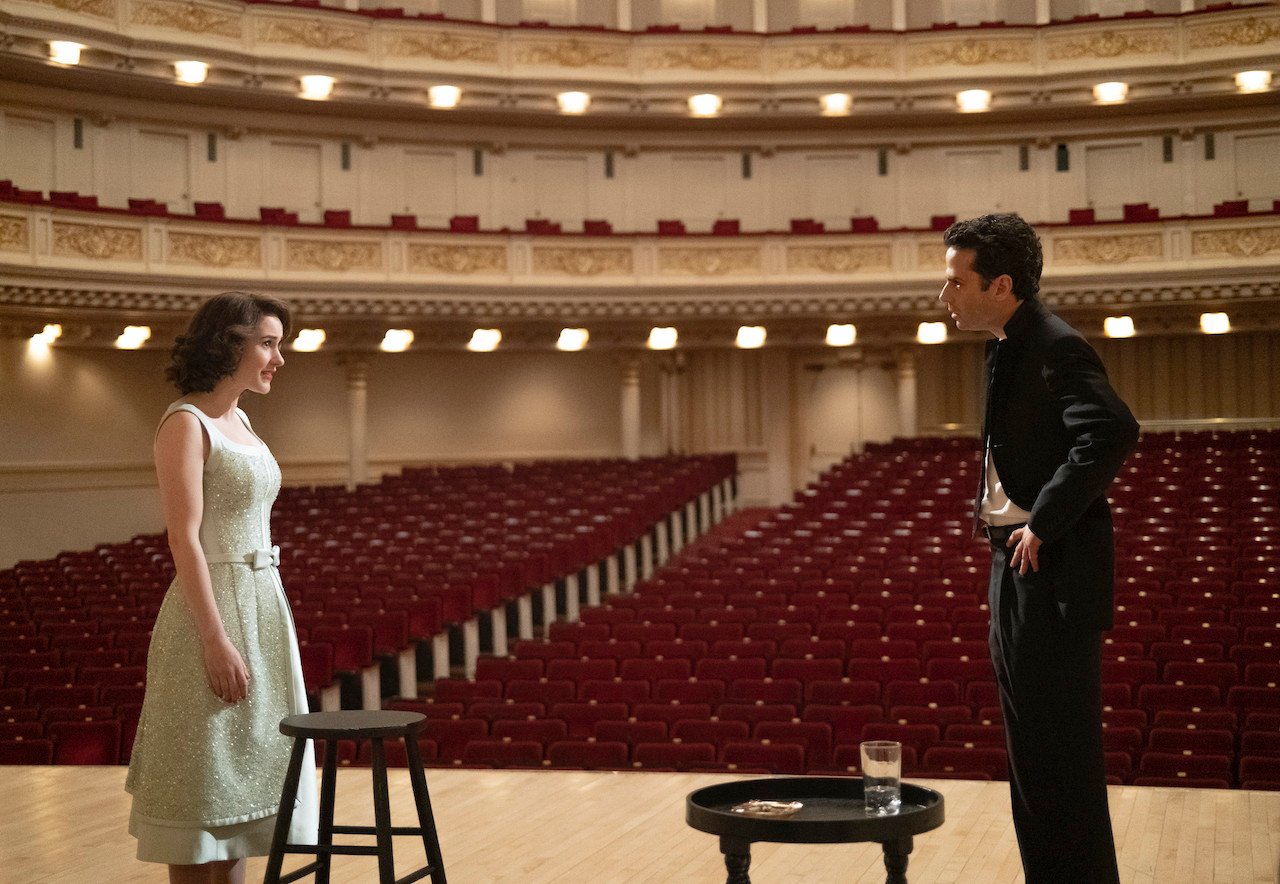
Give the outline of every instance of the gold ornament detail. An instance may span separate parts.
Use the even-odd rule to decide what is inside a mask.
[[[966,39],[962,41],[935,42],[911,46],[909,64],[913,66],[935,66],[949,64],[967,66],[1030,62],[1031,46],[1030,41]]]
[[[1192,240],[1192,255],[1226,255],[1234,257],[1257,258],[1275,252],[1280,252],[1280,228],[1237,228],[1233,229],[1194,232]]]
[[[591,43],[575,38],[552,43],[537,43],[519,46],[515,53],[515,61],[520,64],[535,65],[551,65],[574,68],[581,68],[589,66],[612,67],[626,67],[628,58],[623,47],[616,45]]]
[[[1130,234],[1100,237],[1082,237],[1054,240],[1054,256],[1056,260],[1065,263],[1117,264],[1135,260],[1150,260],[1159,258],[1164,254],[1161,234]]]
[[[937,237],[938,242],[922,242],[918,244],[917,265],[920,269],[926,269],[941,274],[944,269],[947,246],[941,243],[940,233]]]
[[[792,48],[779,56],[776,63],[779,68],[788,70],[803,69],[844,70],[855,68],[888,68],[893,66],[893,45],[884,43],[865,45],[829,43],[823,45]]]
[[[320,50],[347,50],[355,52],[364,52],[368,50],[368,42],[366,33],[354,29],[337,27],[312,20],[304,21],[270,19],[259,22],[258,37],[262,42],[300,46]]]
[[[192,2],[181,3],[153,2],[142,0],[132,6],[131,23],[172,29],[190,33],[206,33],[235,38],[242,36],[240,17],[209,9]]]
[[[507,251],[504,247],[486,246],[450,246],[426,244],[409,244],[408,269],[416,271],[438,271],[452,274],[503,273],[507,272]]]
[[[1223,22],[1200,27],[1189,27],[1188,46],[1192,49],[1204,49],[1237,46],[1254,46],[1280,38],[1280,19],[1262,19],[1251,17],[1242,22]]]
[[[1113,58],[1124,55],[1151,54],[1174,51],[1173,34],[1167,31],[1145,31],[1130,33],[1108,31],[1090,34],[1050,42],[1048,46],[1048,57],[1052,60],[1070,60],[1082,58]]]
[[[870,270],[890,270],[892,265],[889,245],[821,246],[792,247],[787,250],[787,270],[794,272],[817,272],[837,274],[844,274]]]
[[[758,49],[734,49],[719,47],[706,43],[700,43],[689,47],[669,47],[651,51],[648,56],[648,67],[660,69],[690,69],[700,71],[733,70],[759,70],[762,56]]]
[[[632,250],[625,248],[533,248],[533,273],[538,274],[584,276],[632,274],[633,264]]]
[[[76,255],[97,260],[124,260],[141,261],[143,257],[143,247],[142,230],[133,228],[123,228],[60,222],[54,222],[52,226],[53,238],[53,255]]]
[[[29,247],[29,226],[26,218],[11,216],[0,216],[0,249],[7,251],[26,251]]]
[[[115,0],[34,0],[36,2],[74,13],[78,13],[108,19],[113,19],[117,16]]]
[[[318,240],[288,240],[286,252],[286,264],[290,269],[319,270],[330,272],[342,272],[352,270],[379,270],[382,266],[382,249],[380,243]]]
[[[253,237],[217,236],[202,234],[171,232],[168,237],[170,259],[176,263],[190,263],[212,267],[260,267],[262,263],[261,240]]]
[[[388,48],[388,54],[400,57],[427,57],[447,62],[466,61],[485,63],[496,63],[499,59],[497,41],[468,38],[449,31],[422,36],[414,34],[398,34],[392,39]]]
[[[664,273],[710,276],[729,275],[739,273],[758,272],[760,268],[760,250],[752,248],[733,248],[713,249],[691,248],[661,248],[659,252],[659,270]]]

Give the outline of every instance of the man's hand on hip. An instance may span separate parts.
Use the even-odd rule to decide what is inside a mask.
[[[1043,542],[1029,528],[1024,526],[1012,532],[1005,546],[1016,546],[1010,560],[1010,567],[1019,573],[1025,575],[1029,565],[1033,572],[1038,572],[1038,552]]]

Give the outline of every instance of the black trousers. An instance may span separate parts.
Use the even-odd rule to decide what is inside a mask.
[[[1012,553],[998,536],[992,540],[993,556],[989,593],[991,615],[990,648],[999,687],[1009,759],[1012,812],[1027,884],[1118,884],[1119,878],[1107,798],[1101,714],[1101,630],[1067,625],[1060,616],[1049,577],[1042,572],[1020,575],[1007,566]]]

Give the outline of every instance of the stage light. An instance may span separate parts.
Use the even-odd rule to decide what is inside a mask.
[[[67,41],[50,41],[49,46],[50,59],[56,63],[72,66],[77,65],[80,61],[81,53],[86,46],[77,42]]]
[[[1131,316],[1109,316],[1104,319],[1104,334],[1110,338],[1128,338],[1135,336],[1135,327]]]
[[[830,324],[827,329],[825,341],[827,345],[835,347],[845,347],[853,345],[856,340],[856,327],[852,324]]]
[[[292,349],[299,352],[313,352],[318,351],[326,340],[327,336],[324,329],[301,328],[292,344]]]
[[[659,350],[667,350],[674,349],[678,342],[678,330],[673,327],[653,327],[650,331],[647,343],[648,349]]]
[[[958,93],[956,97],[958,109],[964,113],[983,112],[990,109],[992,98],[990,91],[981,89],[970,89]]]
[[[491,329],[478,328],[473,331],[473,335],[467,345],[467,349],[473,352],[491,352],[497,349],[502,339],[501,329]]]
[[[820,96],[821,114],[831,116],[847,115],[851,113],[853,97],[848,93],[833,93]]]
[[[457,107],[460,101],[462,91],[460,87],[453,85],[442,85],[431,86],[428,90],[428,100],[431,107],[439,109],[452,109]]]
[[[558,94],[557,100],[560,111],[566,114],[584,114],[591,104],[591,97],[588,93],[579,91],[569,91]]]
[[[1224,312],[1218,312],[1216,313],[1203,313],[1200,317],[1200,326],[1203,333],[1208,334],[1224,334],[1232,331],[1228,314]]]
[[[764,347],[767,335],[766,327],[760,326],[741,326],[738,330],[736,340],[736,346],[743,349],[754,349]]]
[[[185,84],[196,85],[204,83],[208,76],[209,65],[205,62],[193,60],[174,61],[175,74],[178,81]]]
[[[941,322],[922,322],[918,324],[917,337],[917,341],[922,344],[939,344],[947,341],[947,327],[945,323]]]
[[[1235,85],[1240,92],[1247,93],[1261,92],[1269,89],[1272,81],[1272,72],[1268,70],[1253,70],[1240,72],[1235,75]]]
[[[308,100],[325,100],[330,97],[336,81],[334,77],[323,75],[305,75],[300,78],[301,91],[299,96]]]
[[[584,328],[562,328],[556,346],[559,351],[579,351],[585,348],[589,339],[589,331]]]
[[[408,349],[414,339],[414,332],[409,329],[388,329],[385,333],[379,347],[383,352],[403,352]]]
[[[688,100],[688,107],[692,115],[702,117],[710,117],[718,115],[723,105],[722,97],[715,94],[706,93],[690,96]]]
[[[1109,104],[1122,103],[1127,99],[1129,88],[1126,82],[1113,81],[1096,84],[1093,89],[1093,94],[1096,101],[1102,104]]]
[[[54,341],[62,335],[62,326],[58,324],[46,324],[41,332],[37,333],[30,338],[28,344],[28,353],[41,358],[47,357]]]
[[[147,326],[127,326],[117,339],[114,345],[120,349],[127,349],[132,350],[141,348],[151,336],[151,329]]]

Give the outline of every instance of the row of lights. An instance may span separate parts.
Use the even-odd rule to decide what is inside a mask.
[[[1231,329],[1230,316],[1224,312],[1207,312],[1200,315],[1200,326],[1202,333],[1213,335],[1230,333]],[[1104,319],[1104,334],[1110,338],[1124,338],[1133,337],[1136,332],[1132,316],[1110,316]]]
[[[327,100],[332,94],[337,79],[329,75],[313,74],[300,77],[300,97],[310,100]],[[1251,70],[1237,73],[1234,78],[1237,89],[1244,94],[1268,91],[1272,82],[1272,72],[1268,70]],[[984,89],[969,89],[957,93],[956,101],[959,111],[968,113],[988,111],[992,105],[992,92]],[[712,93],[702,93],[688,97],[689,113],[696,117],[716,117],[723,109],[723,97]],[[209,65],[202,61],[185,60],[174,62],[176,80],[184,84],[197,85],[204,83],[208,76]],[[441,109],[457,108],[463,91],[459,86],[440,84],[427,89],[430,107]],[[823,95],[818,98],[821,113],[825,116],[843,116],[852,113],[853,97],[850,93],[837,92]],[[1128,100],[1129,84],[1118,81],[1109,81],[1094,85],[1093,94],[1098,104],[1117,104]],[[581,91],[567,91],[558,94],[557,100],[560,112],[577,116],[586,113],[591,103],[591,94]],[[50,56],[53,61],[65,65],[78,65],[84,44],[68,41],[50,41]]]

